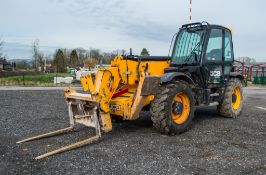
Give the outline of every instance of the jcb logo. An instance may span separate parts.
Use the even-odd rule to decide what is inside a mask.
[[[210,71],[210,76],[218,77],[221,76],[221,72],[219,71]]]

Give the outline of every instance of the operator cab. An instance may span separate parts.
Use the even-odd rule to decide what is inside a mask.
[[[212,25],[204,22],[202,23],[194,23],[183,25],[180,29],[175,40],[172,55],[171,67],[175,67],[178,68],[178,71],[185,72],[189,72],[192,76],[193,80],[200,84],[206,88],[212,86],[220,86],[224,84],[233,69],[234,56],[233,51],[233,45],[231,33],[230,29],[219,25]],[[170,68],[167,70],[172,70]]]

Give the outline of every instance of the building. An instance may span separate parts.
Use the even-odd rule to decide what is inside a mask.
[[[11,71],[12,70],[12,66],[8,61],[7,63],[6,59],[2,59],[1,57],[0,62],[0,71]]]

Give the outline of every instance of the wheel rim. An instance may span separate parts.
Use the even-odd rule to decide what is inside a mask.
[[[171,116],[173,121],[178,124],[183,124],[187,119],[189,115],[190,111],[190,100],[188,96],[184,93],[183,92],[175,95],[172,105],[172,112]]]
[[[232,97],[232,107],[235,111],[236,110],[239,108],[241,101],[241,95],[240,88],[236,86],[236,87],[233,88]]]

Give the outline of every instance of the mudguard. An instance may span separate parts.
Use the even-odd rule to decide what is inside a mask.
[[[187,75],[181,72],[171,72],[169,73],[165,73],[165,74],[161,76],[161,84],[169,82],[176,78],[176,79],[180,79],[186,81],[190,84],[194,84],[194,81]]]
[[[241,81],[243,85],[243,86],[247,86],[247,82],[244,78],[241,73],[237,72],[230,72],[229,77],[232,78],[239,78]]]
[[[239,78],[242,80],[244,80],[244,78],[241,73],[237,72],[230,72],[230,76],[229,74],[230,77]]]

